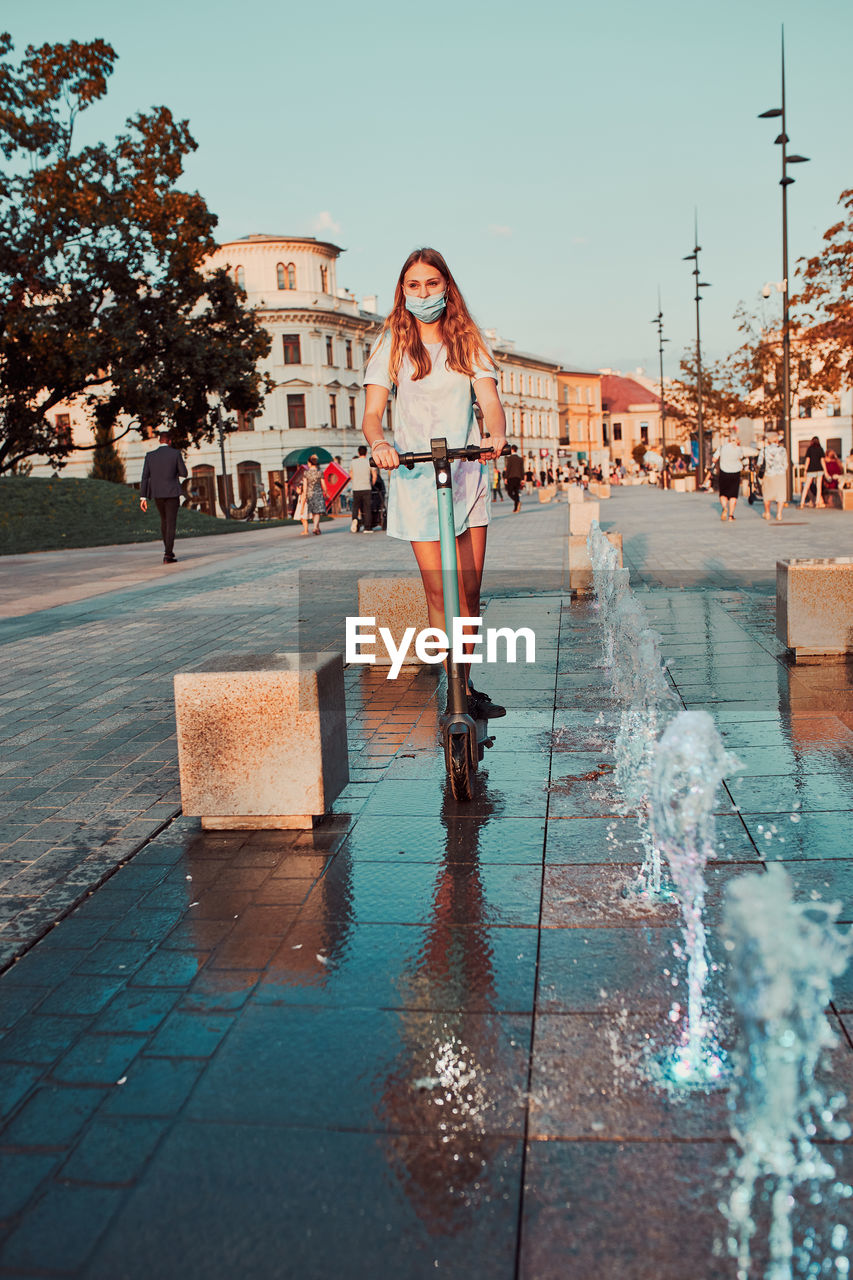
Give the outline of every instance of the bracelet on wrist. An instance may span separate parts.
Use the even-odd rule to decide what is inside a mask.
[[[371,444],[371,454],[375,448],[380,445],[388,445],[389,442],[383,438],[383,439],[375,441]]]

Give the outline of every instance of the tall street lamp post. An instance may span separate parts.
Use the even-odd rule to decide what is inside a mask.
[[[705,435],[703,419],[702,378],[700,315],[701,289],[711,287],[708,283],[700,281],[699,254],[702,248],[698,243],[698,221],[694,218],[694,248],[691,254],[685,256],[683,260],[694,262],[693,274],[695,281],[696,335],[697,401],[697,440],[698,444],[697,489],[703,487],[705,476]]]
[[[789,310],[788,245],[788,213],[787,188],[796,180],[787,173],[788,165],[808,162],[809,157],[788,154],[787,148],[789,140],[786,128],[786,108],[784,26],[782,30],[781,59],[781,107],[761,112],[758,118],[781,118],[781,131],[773,143],[782,147],[782,175],[779,183],[782,188],[782,251],[783,255],[782,278],[783,310],[783,417],[784,441],[788,456],[788,501],[792,499],[792,469],[793,465],[791,431],[790,329]]]
[[[663,344],[670,339],[663,337],[663,315],[659,293],[658,302],[659,310],[652,322],[658,328],[659,346],[659,372],[661,415],[661,450],[664,461],[663,466],[666,467],[666,414],[664,394]]]

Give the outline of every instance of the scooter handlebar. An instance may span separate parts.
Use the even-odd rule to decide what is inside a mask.
[[[487,443],[479,445],[469,445],[459,449],[447,449],[446,456],[448,460],[464,459],[471,461],[479,461],[482,453],[490,451],[490,447]],[[434,462],[433,453],[416,453],[408,452],[398,454],[401,465],[411,470],[418,463]],[[511,451],[510,445],[506,444],[501,452],[501,456],[508,455]]]

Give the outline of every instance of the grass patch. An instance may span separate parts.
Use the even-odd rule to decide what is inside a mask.
[[[61,479],[10,476],[0,478],[0,555],[160,540],[160,523],[156,505],[151,501],[146,515],[140,509],[138,492],[125,485],[90,479]],[[214,534],[235,534],[248,529],[279,527],[296,523],[291,520],[248,523],[221,519],[181,508],[178,515],[177,539]]]

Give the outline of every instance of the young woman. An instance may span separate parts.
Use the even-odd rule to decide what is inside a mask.
[[[309,463],[304,476],[302,488],[302,493],[305,503],[304,513],[301,517],[303,522],[304,533],[307,534],[307,516],[311,515],[313,522],[313,534],[320,536],[320,517],[325,511],[328,494],[326,483],[319,469],[317,454],[312,454],[309,458]]]
[[[817,436],[813,436],[811,441],[805,453],[805,470],[799,505],[803,507],[808,497],[813,483],[815,487],[815,506],[819,508],[824,506],[822,491],[825,472],[824,465],[824,451]]]
[[[763,518],[769,521],[771,517],[771,503],[776,502],[776,520],[781,521],[787,497],[788,454],[783,444],[779,444],[779,435],[777,431],[770,430],[765,433],[765,442],[757,458],[758,469],[764,464],[764,472],[761,482],[763,506]]]
[[[498,458],[506,442],[506,420],[497,392],[497,368],[441,253],[425,247],[409,254],[397,281],[394,303],[365,371],[365,410],[362,428],[375,466],[391,472],[388,499],[387,535],[411,542],[424,585],[431,627],[445,629],[438,518],[433,465],[427,463],[399,471],[399,451],[384,438],[382,422],[390,392],[396,386],[395,440],[400,452],[428,452],[430,438],[445,437],[450,449],[480,442],[473,404],[475,397],[482,411],[484,431],[492,446],[482,460]],[[478,617],[489,512],[487,470],[480,462],[457,460],[451,463],[461,612],[464,616]],[[469,710],[475,718],[502,716],[506,710],[472,688],[469,678]]]

